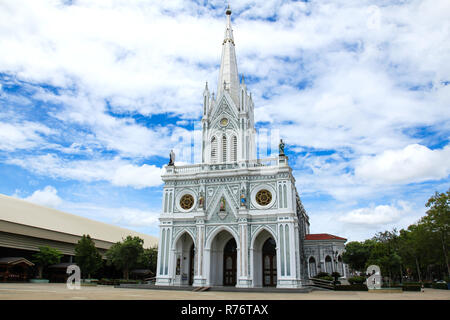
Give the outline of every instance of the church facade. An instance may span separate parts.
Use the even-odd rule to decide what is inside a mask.
[[[162,176],[164,182],[162,212],[160,219],[160,229],[156,285],[187,286],[225,286],[250,287],[275,286],[281,288],[299,288],[309,283],[309,279],[321,271],[329,272],[339,271],[342,276],[346,276],[346,268],[341,257],[346,239],[326,234],[311,235],[309,231],[309,218],[303,206],[295,185],[295,180],[281,141],[279,148],[279,156],[274,158],[256,159],[256,133],[254,119],[254,103],[243,78],[239,82],[233,33],[231,25],[231,9],[226,10],[227,23],[222,48],[217,95],[210,94],[207,84],[203,93],[202,142],[202,160],[199,164],[176,166],[173,152]]]

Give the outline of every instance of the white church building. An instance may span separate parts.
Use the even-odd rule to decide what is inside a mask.
[[[206,84],[203,96],[203,102],[201,164],[175,166],[173,152],[162,176],[164,182],[162,212],[160,219],[159,247],[156,285],[179,286],[222,286],[251,287],[274,286],[280,288],[298,288],[309,284],[309,278],[322,271],[330,273],[337,271],[344,277],[349,273],[341,257],[346,239],[327,234],[309,234],[310,223],[295,186],[295,179],[284,152],[284,144],[280,142],[278,158],[257,159],[255,138],[254,105],[243,78],[239,81],[230,9],[226,11],[227,22],[222,47],[217,96],[211,95]]]

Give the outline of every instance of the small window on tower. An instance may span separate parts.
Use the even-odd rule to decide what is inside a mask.
[[[211,161],[212,163],[216,163],[217,161],[217,141],[216,137],[213,137],[211,140]]]

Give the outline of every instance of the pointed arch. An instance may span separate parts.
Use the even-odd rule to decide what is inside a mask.
[[[236,241],[237,246],[237,250],[240,250],[240,246],[239,235],[236,233],[237,232],[228,226],[218,226],[208,235],[207,236],[205,245],[204,249],[209,250],[213,241],[217,234],[218,234],[222,231],[226,231],[230,233]]]
[[[191,238],[195,246],[195,240],[196,238],[192,232],[192,231],[186,228],[183,228],[175,235],[174,240],[172,243],[172,249],[175,249],[176,244],[181,237],[182,237],[184,233],[187,233]]]
[[[260,233],[264,231],[267,231],[273,238],[277,243],[277,247],[278,247],[278,243],[277,238],[272,229],[266,226],[259,226],[257,230],[254,233],[251,240],[250,246],[250,250],[254,250],[255,241]]]

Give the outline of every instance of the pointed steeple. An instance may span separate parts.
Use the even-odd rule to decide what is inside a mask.
[[[239,105],[239,80],[235,50],[235,46],[234,42],[233,33],[231,25],[231,10],[229,6],[226,11],[227,21],[224,39],[222,45],[222,54],[220,71],[218,85],[218,89],[217,96],[220,96],[226,89],[237,106]]]

